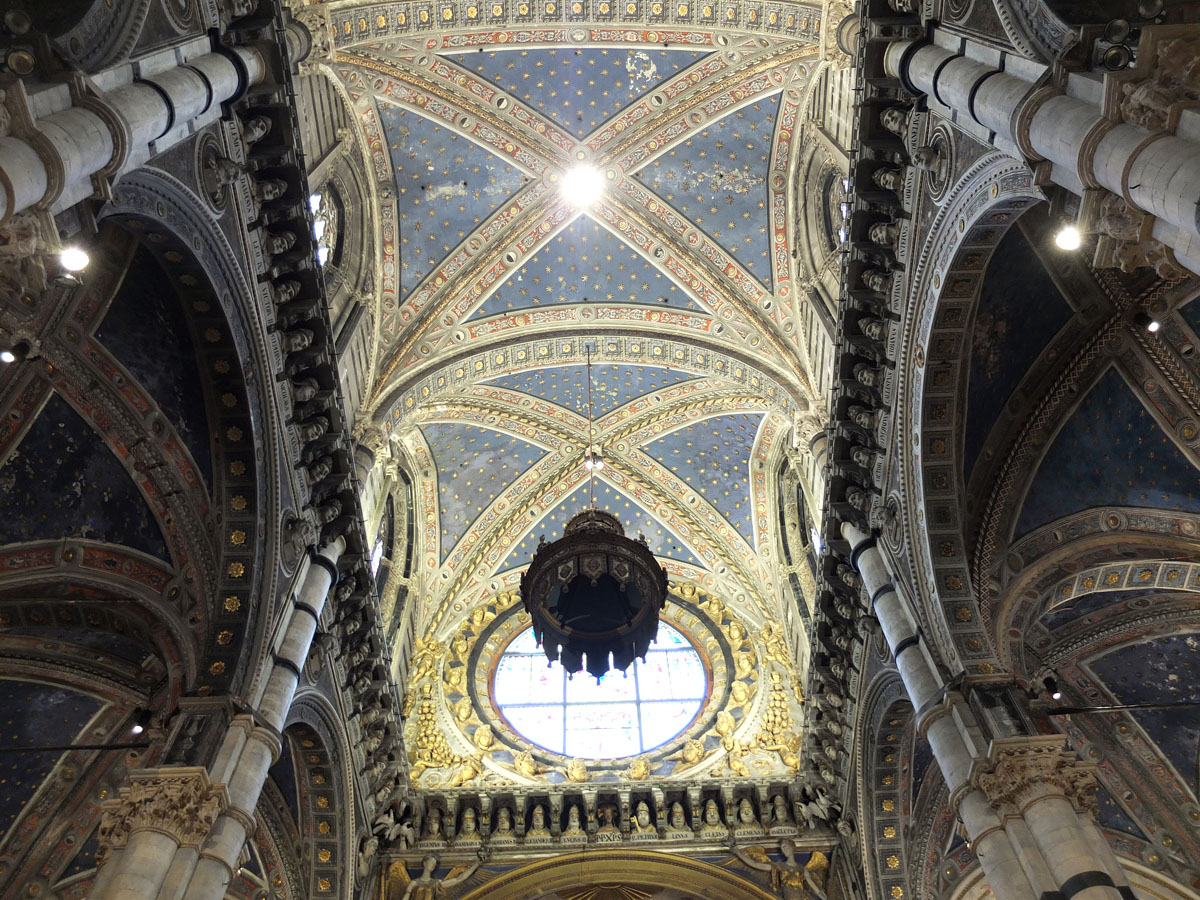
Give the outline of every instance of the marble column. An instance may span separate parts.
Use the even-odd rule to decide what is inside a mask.
[[[1086,189],[1103,188],[1157,219],[1151,236],[1172,248],[1179,263],[1200,274],[1200,139],[1200,117],[1193,111],[1184,113],[1174,134],[1115,119],[1102,110],[1103,82],[1086,73],[1070,73],[1063,88],[1035,84],[930,42],[905,40],[892,43],[885,53],[885,70],[915,92],[926,95],[994,133],[1004,146],[1016,146],[1032,163],[1048,162],[1051,181],[1079,195]],[[1147,73],[1153,81],[1157,71]]]
[[[100,900],[154,900],[159,897],[180,848],[194,855],[228,802],[224,788],[213,784],[203,766],[135,771],[117,799],[106,804],[100,828],[103,848],[116,854],[100,871],[89,896]]]
[[[957,706],[960,713],[965,709],[965,700],[954,692],[947,693],[934,665],[922,643],[916,626],[892,581],[873,538],[850,523],[843,523],[843,535],[852,546],[851,560],[861,577],[910,699],[917,712],[917,725],[929,741],[978,857],[998,900],[1038,900],[1041,892],[1024,871],[1019,854],[985,795],[968,783],[973,756],[957,726],[955,716],[946,714]]]
[[[174,768],[134,774],[111,811],[100,843],[111,856],[100,868],[88,898],[98,900],[222,900],[246,840],[255,832],[255,809],[269,769],[281,751],[283,728],[323,609],[338,574],[337,561],[345,550],[345,540],[340,536],[328,546],[312,551],[298,584],[253,708],[234,718],[216,758],[208,769]],[[216,800],[203,807],[179,786],[195,784],[209,792]]]
[[[281,751],[282,731],[328,595],[338,576],[337,562],[347,546],[340,535],[332,544],[313,552],[294,599],[290,618],[275,649],[273,664],[251,721],[243,721],[241,729],[232,730],[214,768],[214,774],[228,785],[229,804],[226,812],[217,821],[201,851],[194,872],[180,896],[186,900],[221,900],[236,868],[242,848],[255,829],[255,809],[269,769]]]
[[[1120,867],[1105,842],[1095,843],[1094,831],[1083,827],[1079,813],[1094,787],[1090,768],[1077,760],[1061,735],[1000,738],[983,747],[983,737],[963,696],[943,682],[905,601],[897,589],[872,536],[846,522],[841,529],[851,548],[851,562],[859,572],[912,704],[917,712],[917,727],[928,740],[992,891],[999,900],[1030,900],[1059,895],[1080,900],[1114,900],[1132,897]]]
[[[95,76],[94,83],[116,85],[74,101],[64,85],[51,85],[30,94],[28,106],[33,125],[0,137],[0,222],[37,204],[55,214],[96,193],[95,177],[114,180],[144,163],[152,155],[163,152],[221,114],[221,104],[238,98],[248,87],[262,80],[267,64],[256,48],[241,47],[197,56],[177,66],[134,80],[130,71],[107,72]]]

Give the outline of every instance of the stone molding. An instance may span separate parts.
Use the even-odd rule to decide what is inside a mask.
[[[105,804],[99,831],[100,849],[97,854],[97,861],[100,865],[114,850],[124,848],[132,835],[140,831],[154,831],[171,837],[181,846],[200,848],[220,814],[227,809],[228,799],[224,785],[214,785],[203,767],[168,768],[131,773],[128,785],[120,790],[119,798]]]
[[[987,759],[978,759],[971,765],[970,784],[982,791],[1003,818],[1020,817],[1028,807],[1042,799],[1058,797],[1068,800],[1078,812],[1094,815],[1097,811],[1095,764],[1081,762],[1060,735],[1041,737],[1024,737],[993,740]]]

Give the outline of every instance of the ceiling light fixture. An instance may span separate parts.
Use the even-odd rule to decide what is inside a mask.
[[[60,263],[64,269],[73,272],[81,271],[87,267],[90,261],[90,257],[85,251],[78,247],[69,247],[62,250],[59,255]]]
[[[603,468],[603,459],[595,442],[591,376],[591,343],[586,343],[587,365],[588,443],[584,458],[589,478],[590,507],[574,515],[564,526],[562,537],[553,542],[541,542],[520,582],[520,593],[525,609],[530,614],[535,637],[550,662],[560,662],[569,676],[584,669],[598,680],[611,669],[626,670],[636,657],[643,659],[658,630],[658,614],[665,604],[668,584],[666,574],[641,534],[636,540],[626,537],[617,516],[596,508],[594,485],[596,472]]]
[[[130,730],[134,735],[142,734],[149,725],[151,717],[151,711],[144,709],[139,709],[133,725]]]
[[[1149,332],[1154,333],[1159,331],[1161,327],[1161,323],[1144,312],[1139,312],[1134,315],[1133,320],[1135,324]]]
[[[1052,676],[1046,676],[1043,682],[1048,695],[1054,700],[1061,700],[1063,695],[1057,683],[1056,679]]]
[[[1082,241],[1082,237],[1078,228],[1073,225],[1066,225],[1059,230],[1055,237],[1055,243],[1061,249],[1070,251],[1078,249],[1081,245]]]
[[[598,168],[588,165],[580,165],[569,170],[564,174],[561,184],[562,196],[572,205],[581,209],[589,207],[599,200],[605,190],[605,179],[603,174]]]

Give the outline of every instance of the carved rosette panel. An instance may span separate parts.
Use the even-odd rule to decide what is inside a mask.
[[[135,832],[146,830],[167,834],[182,846],[199,847],[207,837],[216,819],[228,807],[224,786],[212,784],[205,769],[201,767],[181,767],[177,769],[149,770],[131,775],[129,785],[121,789],[119,797],[106,805],[99,829],[98,864],[102,864],[112,851],[124,847]]]

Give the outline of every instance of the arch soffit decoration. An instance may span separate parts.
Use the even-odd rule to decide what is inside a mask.
[[[218,435],[213,442],[213,499],[211,509],[195,521],[212,521],[215,526],[200,595],[215,598],[205,620],[205,668],[199,672],[200,691],[220,692],[259,671],[267,650],[270,604],[252,602],[253,597],[274,597],[280,572],[266,561],[279,558],[280,530],[263,520],[261,511],[286,507],[291,488],[275,465],[284,450],[279,444],[279,409],[287,407],[282,387],[266,377],[248,381],[242,373],[282,371],[280,348],[266,339],[266,324],[257,299],[219,222],[212,221],[212,209],[183,183],[159,170],[142,170],[124,178],[100,217],[130,230],[154,254],[176,286],[193,330],[210,422]],[[292,447],[291,458],[297,458],[299,447]]]
[[[575,886],[603,883],[629,883],[633,872],[637,883],[662,888],[681,889],[694,896],[727,897],[737,900],[771,900],[772,896],[761,888],[740,878],[733,872],[703,861],[676,854],[630,850],[561,854],[505,873],[468,893],[462,900],[521,900],[556,893]],[[400,900],[404,891],[403,878],[397,869],[405,864],[397,860],[385,875],[383,900]]]
[[[1013,545],[1000,572],[999,590],[991,614],[991,632],[1005,666],[1014,671],[1031,671],[1027,641],[1040,614],[1088,593],[1158,588],[1164,591],[1200,591],[1200,557],[1194,536],[1200,529],[1200,517],[1160,510],[1123,507],[1089,509],[1044,526]],[[1156,610],[1158,616],[1186,614],[1186,610]]]
[[[906,825],[911,811],[904,808],[905,780],[910,774],[902,770],[901,751],[904,732],[912,729],[913,711],[898,672],[893,667],[878,670],[863,692],[858,715],[856,733],[866,737],[856,742],[858,781],[858,817],[862,863],[869,876],[865,881],[872,900],[890,897],[891,887],[900,887],[903,895],[909,895],[907,853],[905,845]]]
[[[312,894],[329,893],[349,897],[355,896],[356,868],[358,833],[355,827],[360,817],[350,813],[359,807],[359,792],[355,786],[354,758],[341,715],[333,710],[327,697],[314,688],[299,692],[292,704],[284,730],[295,738],[298,760],[297,781],[304,780],[301,793],[301,818],[308,817],[312,827],[301,831],[312,836],[312,854],[304,860],[310,864],[310,889]]]
[[[959,660],[968,670],[986,674],[996,670],[995,656],[972,593],[969,561],[963,539],[958,438],[949,405],[962,380],[953,374],[970,357],[962,338],[978,295],[984,265],[996,243],[1024,209],[1041,199],[1027,166],[997,152],[983,157],[964,172],[926,231],[931,240],[915,250],[910,295],[916,298],[915,308],[903,321],[898,368],[909,385],[897,392],[908,401],[897,408],[893,438],[904,504],[910,514],[900,517],[906,528],[902,543],[913,584],[927,586],[941,608],[916,608],[944,660]]]

